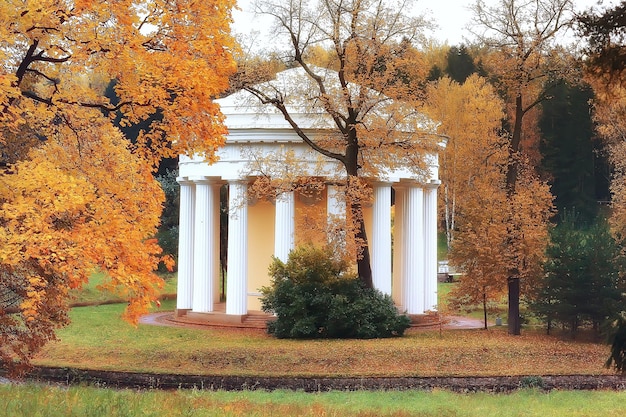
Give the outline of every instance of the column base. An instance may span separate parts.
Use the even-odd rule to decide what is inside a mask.
[[[202,322],[219,324],[230,325],[239,325],[244,322],[248,315],[235,315],[227,314],[220,312],[198,312],[188,311],[185,317],[190,320],[197,322]]]
[[[178,318],[186,315],[192,310],[190,309],[179,309],[177,308],[174,313],[174,317]]]

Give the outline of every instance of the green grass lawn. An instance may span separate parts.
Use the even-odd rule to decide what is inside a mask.
[[[122,303],[125,301],[116,295],[102,289],[100,287],[106,279],[106,274],[97,271],[96,273],[92,274],[88,283],[84,285],[79,289],[71,290],[70,295],[74,303],[98,304],[103,303],[118,302]],[[164,281],[164,286],[161,290],[161,294],[175,294],[177,290],[177,277],[176,273],[171,273],[167,274],[160,274]]]
[[[524,390],[509,394],[490,394],[486,393],[456,394],[445,391],[404,391],[346,392],[336,391],[311,394],[287,391],[267,391],[215,392],[191,390],[165,391],[152,390],[148,391],[116,390],[81,387],[62,388],[53,386],[31,385],[16,386],[0,385],[0,416],[21,417],[43,416],[50,417],[78,416],[82,417],[151,416],[155,417],[186,416],[320,416],[398,416],[444,417],[449,416],[505,417],[509,416],[620,417],[626,414],[626,392],[587,391],[544,393],[532,390]]]
[[[603,367],[609,348],[604,344],[569,340],[544,335],[542,330],[524,330],[521,337],[509,336],[503,326],[487,330],[425,331],[409,330],[402,338],[362,340],[278,340],[259,330],[245,330],[214,328],[194,329],[148,325],[133,326],[120,319],[125,303],[73,308],[70,313],[72,324],[58,331],[59,341],[48,344],[34,359],[33,364],[92,369],[168,373],[253,376],[463,376],[573,374],[596,374],[611,373]],[[84,291],[93,300],[100,277],[96,277]],[[175,300],[164,300],[158,311],[172,311],[175,307]],[[175,276],[166,276],[167,287],[164,292],[172,291],[176,284]],[[440,295],[443,299],[454,284],[440,284]]]
[[[605,345],[581,341],[564,340],[535,331],[525,331],[518,337],[508,336],[504,327],[485,330],[408,331],[406,337],[380,340],[277,340],[260,331],[211,328],[191,329],[145,325],[134,327],[120,319],[124,303],[74,308],[71,312],[72,324],[58,332],[60,341],[49,344],[36,358],[33,364],[78,368],[163,373],[259,376],[447,376],[579,374],[611,374],[602,366],[609,350]],[[626,411],[626,392],[582,391],[571,392],[522,390],[511,394],[457,394],[445,391],[326,392],[314,394],[285,391],[204,392],[195,390],[163,391],[115,390],[81,386],[65,388],[26,384],[22,385],[0,385],[0,416],[348,416],[622,416]],[[175,300],[165,300],[158,310],[167,311],[175,307]],[[445,296],[453,284],[442,284],[439,295]],[[175,290],[175,279],[168,279],[168,285]],[[97,278],[90,285],[95,291]]]
[[[72,324],[58,332],[59,341],[48,344],[34,360],[33,364],[93,369],[167,373],[258,376],[409,376],[589,374],[610,373],[603,366],[609,350],[606,345],[579,341],[563,340],[553,336],[545,336],[541,331],[525,331],[521,337],[508,336],[504,327],[490,330],[424,331],[411,330],[402,338],[363,340],[279,340],[267,335],[264,331],[211,328],[203,329],[192,329],[146,325],[134,327],[120,319],[124,304],[113,304],[74,308],[71,312]],[[169,300],[162,303],[161,310],[174,309],[174,300]]]

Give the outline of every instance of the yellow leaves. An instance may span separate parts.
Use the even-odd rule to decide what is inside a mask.
[[[519,272],[525,294],[531,295],[535,280],[540,279],[541,264],[544,258],[545,250],[548,240],[549,220],[553,213],[552,208],[553,199],[548,185],[538,179],[527,167],[520,172],[515,194],[508,195],[503,177],[498,188],[483,183],[475,199],[464,204],[464,210],[459,214],[462,216],[450,255],[452,261],[466,273],[455,292],[458,296],[481,296],[486,290],[488,299],[498,295],[505,289],[509,269],[516,268]],[[481,302],[480,298],[475,298],[473,302]],[[476,186],[483,181],[479,177]]]
[[[102,120],[95,123],[74,129],[75,137],[64,135],[49,139],[43,146],[31,152],[31,159],[16,163],[14,173],[0,174],[0,189],[12,191],[3,195],[4,203],[0,212],[3,226],[0,230],[0,264],[27,269],[30,278],[21,303],[22,313],[27,320],[39,319],[39,312],[50,290],[62,293],[83,283],[90,272],[98,268],[109,274],[113,287],[126,293],[130,302],[128,317],[133,320],[146,310],[151,300],[155,299],[161,280],[153,273],[160,259],[160,249],[154,238],[164,195],[151,174],[151,168],[148,163],[132,153],[118,131]]]
[[[431,118],[440,121],[439,132],[449,137],[447,145],[440,155],[440,167],[439,174],[443,184],[439,196],[441,202],[440,206],[445,214],[446,228],[449,242],[453,241],[457,219],[468,221],[465,211],[475,209],[469,206],[475,204],[478,210],[485,205],[496,208],[492,200],[497,200],[501,194],[504,183],[503,170],[507,165],[508,153],[505,139],[498,134],[503,116],[503,103],[494,90],[483,78],[472,75],[461,85],[448,78],[443,78],[436,83],[429,86],[427,93],[428,97],[424,109]]]
[[[230,36],[231,10],[234,0],[220,0],[203,2],[155,0],[139,5],[131,1],[117,1],[85,0],[68,4],[56,1],[27,1],[7,0],[0,5],[1,20],[7,23],[0,26],[0,56],[6,64],[0,71],[0,106],[6,107],[0,114],[4,126],[26,122],[33,127],[39,124],[43,138],[49,136],[47,127],[65,120],[42,103],[52,103],[70,113],[80,106],[110,108],[109,99],[102,94],[102,80],[117,80],[116,92],[123,104],[120,108],[123,124],[148,121],[154,128],[140,145],[144,154],[152,154],[157,158],[196,151],[212,158],[225,133],[219,108],[211,101],[228,87],[228,78],[235,68],[230,52],[234,42]],[[100,80],[93,84],[88,79]]]
[[[522,160],[516,192],[511,196],[506,187],[506,172],[509,162],[508,142],[499,133],[504,107],[494,90],[484,79],[473,74],[462,86],[445,78],[429,87],[426,111],[434,118],[441,121],[440,130],[451,138],[441,156],[440,174],[443,184],[440,194],[449,239],[452,243],[450,260],[465,273],[454,294],[465,302],[481,303],[485,295],[488,300],[498,296],[505,290],[508,271],[516,266],[525,284],[530,286],[530,277],[537,277],[546,244],[549,218],[552,213],[552,198],[548,186],[535,177]]]

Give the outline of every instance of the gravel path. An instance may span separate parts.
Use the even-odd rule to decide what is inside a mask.
[[[139,321],[140,324],[162,326],[180,327],[189,328],[205,328],[209,325],[178,322],[173,320],[173,312],[160,312],[148,314],[141,317]],[[446,316],[443,327],[447,329],[476,329],[483,328],[483,320],[460,316]],[[429,329],[438,328],[438,324],[434,324],[431,326],[426,326],[422,329]]]

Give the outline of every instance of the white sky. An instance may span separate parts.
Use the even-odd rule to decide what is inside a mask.
[[[417,11],[429,12],[427,13],[436,23],[440,28],[430,35],[442,43],[453,45],[463,44],[465,29],[471,18],[471,13],[467,10],[467,6],[474,3],[474,0],[416,0],[416,7]],[[251,11],[251,5],[252,0],[237,0],[242,11],[234,11],[233,16],[235,21],[233,27],[236,32],[244,34],[248,33],[252,30],[259,31],[260,36],[268,36],[267,32],[263,26],[267,26],[267,20],[264,24],[263,19],[255,18]],[[598,0],[574,0],[577,11],[584,10],[597,4]],[[496,4],[498,0],[486,0],[486,4]],[[604,0],[605,4],[615,3],[618,0]]]

